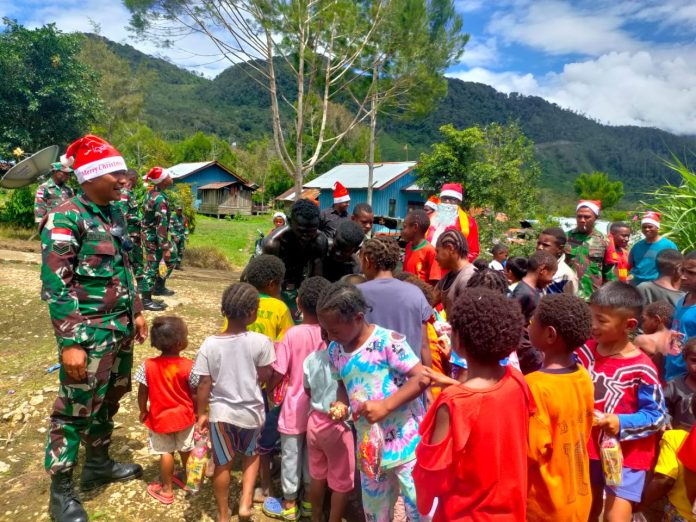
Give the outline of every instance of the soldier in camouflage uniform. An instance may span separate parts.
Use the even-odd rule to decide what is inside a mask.
[[[176,256],[175,248],[169,237],[170,233],[170,206],[168,196],[164,190],[173,184],[171,176],[167,170],[160,167],[153,167],[144,178],[153,185],[144,199],[142,226],[145,245],[146,263],[142,281],[141,292],[144,306],[149,307],[152,302],[152,295],[174,295],[173,291],[166,289],[165,284],[166,277],[171,273],[171,265],[168,266],[167,274],[162,277],[159,273],[159,265],[162,260],[169,265]]]
[[[51,177],[44,183],[38,187],[35,197],[34,210],[36,223],[40,223],[47,214],[56,207],[74,196],[73,190],[65,184],[73,172],[71,168],[62,166],[60,162],[52,164]]]
[[[176,252],[176,256],[172,258],[172,267],[178,270],[183,270],[181,265],[185,248],[185,244],[187,237],[187,227],[182,206],[177,206],[176,211],[172,216],[170,229],[171,231],[171,237],[175,247]]]
[[[129,260],[139,286],[142,278],[144,266],[143,265],[142,231],[141,224],[141,212],[135,195],[133,189],[135,185],[137,174],[135,170],[129,169],[127,173],[127,183],[121,192],[121,199],[114,204],[119,208],[126,218],[127,228],[127,234],[133,245],[132,249],[128,253]]]
[[[51,414],[45,458],[45,468],[51,476],[50,515],[59,522],[83,522],[88,518],[73,489],[72,474],[77,461],[80,441],[86,446],[86,458],[81,477],[83,491],[114,481],[127,480],[141,476],[142,468],[135,464],[119,464],[110,459],[108,450],[114,425],[113,418],[119,407],[119,401],[130,389],[134,339],[142,343],[147,336],[147,327],[128,259],[128,242],[125,217],[111,201],[117,201],[126,182],[125,162],[116,149],[96,136],[86,136],[71,144],[62,160],[67,164],[73,163],[84,192],[68,200],[45,217],[40,224],[42,247],[42,299],[47,301],[60,355],[59,392]]]
[[[576,228],[568,233],[568,241],[566,245],[566,262],[577,274],[579,281],[578,296],[588,301],[592,293],[605,283],[617,279],[614,270],[614,266],[607,255],[609,244],[605,236],[594,227],[601,208],[601,202],[584,200],[579,202],[576,209]]]

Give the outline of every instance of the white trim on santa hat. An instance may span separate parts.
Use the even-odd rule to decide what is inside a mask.
[[[646,224],[651,224],[655,226],[659,229],[660,227],[660,221],[650,216],[646,216],[641,219],[641,225]]]
[[[459,201],[463,201],[463,197],[462,193],[455,190],[452,190],[448,189],[446,190],[442,190],[440,194],[440,199],[447,197],[454,198],[458,200]]]
[[[429,200],[424,203],[424,207],[427,207],[432,209],[435,211],[437,211],[438,207],[436,203],[433,201]]]
[[[581,208],[585,207],[589,209],[597,216],[599,216],[600,212],[600,210],[599,206],[595,203],[591,201],[583,201],[579,202],[576,208],[576,212]]]
[[[167,179],[171,178],[171,174],[169,170],[163,168],[162,171],[161,175],[157,178],[148,178],[148,181],[152,182],[153,184],[158,185]]]
[[[334,197],[333,201],[334,203],[335,204],[347,202],[351,201],[350,200],[350,195],[343,195],[345,196],[338,197]]]
[[[79,183],[83,183],[92,179],[114,172],[125,171],[127,170],[127,166],[122,156],[111,156],[87,163],[79,167],[74,169],[76,175]]]

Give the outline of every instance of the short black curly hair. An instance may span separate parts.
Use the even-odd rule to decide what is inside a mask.
[[[301,284],[298,291],[298,300],[303,312],[315,316],[317,312],[317,304],[321,295],[331,284],[328,280],[320,276],[315,276],[305,279]]]
[[[378,237],[366,240],[361,249],[361,255],[369,261],[373,266],[379,270],[390,271],[394,271],[399,262],[401,254],[399,246],[395,239],[388,237]]]
[[[290,221],[292,221],[293,217],[299,217],[307,221],[319,221],[320,217],[320,211],[317,205],[309,199],[304,198],[298,200],[292,205],[290,213]]]
[[[495,256],[499,253],[504,252],[509,252],[509,246],[503,243],[497,243],[495,244],[494,244],[490,251],[491,254]]]
[[[621,281],[612,281],[602,286],[592,294],[589,301],[590,305],[614,310],[626,312],[630,317],[637,318],[641,315],[643,304],[642,296],[635,286]]]
[[[469,251],[468,243],[466,237],[459,230],[451,229],[442,233],[438,238],[436,243],[436,247],[443,248],[450,247],[462,258],[467,256]]]
[[[317,305],[317,312],[335,311],[346,321],[353,319],[359,313],[366,314],[370,308],[362,292],[354,285],[344,282],[339,281],[331,284],[324,290],[319,298]]]
[[[497,292],[483,288],[467,288],[457,296],[448,319],[465,352],[466,357],[487,364],[495,364],[517,349],[520,343],[523,329],[524,319],[518,304]]]
[[[365,234],[362,227],[355,221],[344,219],[339,224],[336,230],[336,234],[334,240],[334,244],[340,243],[357,251],[361,244],[364,240]]]
[[[426,234],[430,226],[430,219],[427,213],[420,209],[414,209],[406,215],[404,222],[409,221],[407,222],[415,224],[421,233]]]
[[[659,300],[644,306],[643,313],[647,316],[660,319],[663,325],[669,329],[672,325],[675,308],[672,304],[665,300]]]
[[[150,329],[150,337],[151,345],[164,353],[166,353],[178,347],[187,347],[188,329],[186,323],[181,317],[175,316],[160,316],[155,318]]]
[[[549,294],[542,298],[535,311],[534,320],[539,322],[544,327],[550,326],[554,328],[564,343],[567,351],[571,352],[584,344],[591,335],[591,315],[589,307],[581,298],[568,294]]]
[[[224,316],[229,320],[245,318],[258,309],[259,301],[259,293],[251,284],[241,282],[239,283],[234,283],[227,287],[223,293],[222,299],[221,310]]]
[[[431,306],[435,306],[436,300],[435,292],[433,286],[427,283],[415,275],[409,272],[399,272],[395,277],[395,278],[408,283],[412,284],[420,289],[426,299]]]
[[[543,250],[538,250],[529,256],[527,263],[527,272],[534,272],[544,265],[549,271],[556,272],[558,265],[558,259],[553,255],[547,251]]]
[[[244,281],[250,284],[260,292],[264,291],[269,284],[273,282],[282,283],[285,275],[285,266],[282,260],[274,255],[266,254],[260,254],[249,261],[243,273],[243,277]]]
[[[505,267],[516,277],[520,279],[527,275],[528,266],[528,262],[527,258],[519,256],[511,258],[507,260]]]
[[[508,281],[504,274],[500,271],[488,268],[484,268],[478,270],[471,276],[466,285],[467,288],[487,288],[503,295],[507,295],[508,289]]]

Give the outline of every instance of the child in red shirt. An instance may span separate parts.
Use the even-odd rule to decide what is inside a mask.
[[[439,265],[435,259],[436,251],[435,247],[426,240],[425,236],[430,226],[430,221],[428,215],[422,210],[417,209],[408,213],[404,221],[401,236],[404,240],[408,241],[405,251],[405,256],[403,264],[403,271],[411,273],[415,275],[420,279],[430,284],[436,284],[441,278],[441,273]]]
[[[468,361],[468,372],[462,382],[456,381],[442,391],[422,422],[420,428],[421,440],[416,450],[417,462],[413,472],[419,512],[424,515],[430,513],[435,498],[439,499],[433,522],[487,521],[498,520],[525,521],[527,489],[527,436],[530,416],[534,410],[534,403],[522,374],[509,366],[501,366],[499,362],[517,348],[522,332],[523,318],[517,304],[497,292],[482,288],[471,288],[457,296],[450,318],[453,350]],[[443,379],[430,372],[432,379],[442,382],[448,378]]]
[[[147,490],[150,495],[163,504],[169,505],[174,501],[172,482],[184,489],[186,481],[185,469],[188,458],[193,447],[193,435],[195,422],[194,407],[194,390],[198,383],[197,375],[191,372],[193,361],[179,355],[188,345],[186,324],[181,318],[173,316],[164,316],[155,318],[150,332],[151,344],[161,352],[160,356],[148,359],[141,364],[136,371],[134,379],[139,382],[138,399],[141,420],[149,429],[149,441],[152,453],[160,455],[160,468],[161,482],[154,482],[148,485]],[[174,451],[178,451],[184,472],[174,475],[175,464]]]

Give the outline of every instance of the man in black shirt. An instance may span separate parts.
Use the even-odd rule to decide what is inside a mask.
[[[329,238],[333,238],[340,223],[345,220],[350,219],[347,212],[350,202],[350,196],[347,189],[339,182],[336,182],[334,186],[333,203],[332,207],[324,210],[321,212],[319,229]]]
[[[339,280],[346,275],[360,273],[360,264],[356,254],[360,247],[365,237],[362,227],[354,221],[347,220],[340,223],[326,259],[323,264],[323,276],[330,281],[334,282]]]

